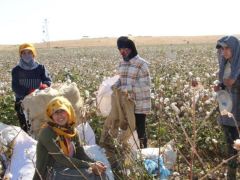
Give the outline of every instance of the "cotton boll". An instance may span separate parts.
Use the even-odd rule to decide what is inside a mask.
[[[170,107],[171,105],[171,107],[177,115],[181,112],[180,111],[178,107],[176,106],[176,102],[172,103],[171,103]]]
[[[159,86],[161,88],[159,89],[164,89],[165,87],[163,84]]]
[[[213,83],[215,85],[217,85],[221,82],[219,80],[215,80]]]
[[[172,176],[177,177],[175,176],[179,176],[181,175],[177,172],[174,172],[173,171]]]
[[[209,137],[207,137],[205,140],[206,144],[207,143],[212,139]]]
[[[185,86],[184,84],[184,89],[188,89],[190,87],[187,83]]]
[[[165,98],[164,100],[164,104],[168,104],[170,100],[168,99],[170,98]]]
[[[215,145],[216,144],[219,142],[215,139],[212,139],[212,141]]]
[[[183,106],[180,107],[181,112],[185,110],[186,108]]]
[[[170,107],[168,106],[167,106],[163,109],[165,109],[165,112],[169,111]]]
[[[85,97],[87,97],[87,99],[90,95],[89,91],[87,90],[84,91]]]
[[[207,105],[211,104],[211,100],[209,99],[205,101],[206,106]]]
[[[155,99],[155,97],[154,93],[151,93],[151,98],[154,99]]]
[[[233,148],[237,150],[238,151],[240,151],[240,139],[236,139],[234,142]]]
[[[71,83],[71,79],[68,78],[66,81],[67,84],[70,84]]]
[[[200,77],[196,77],[196,81],[199,82],[200,82]]]
[[[210,74],[209,73],[205,73],[205,76],[208,78],[210,78]]]
[[[11,173],[7,173],[3,178],[5,180],[11,180],[12,178],[12,174]]]
[[[159,101],[161,102],[159,103],[163,103],[164,101],[163,97],[161,97]]]

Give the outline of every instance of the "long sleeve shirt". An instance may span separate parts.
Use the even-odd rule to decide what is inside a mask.
[[[32,70],[25,70],[23,69],[19,66],[18,65],[12,69],[12,89],[14,92],[16,97],[16,101],[22,100],[25,96],[29,94],[30,90],[39,88],[41,83],[48,84],[46,85],[50,86],[52,81],[47,70],[46,69],[44,65],[39,64],[38,67]]]
[[[118,69],[118,74],[120,75],[120,79],[118,80],[114,86],[121,89],[123,92],[127,92],[131,93],[131,95],[135,103],[135,113],[138,114],[147,114],[149,113],[151,108],[150,87],[151,84],[150,79],[150,75],[148,67],[148,62],[144,60],[144,59],[137,55],[135,57],[128,61],[121,61],[119,66]]]

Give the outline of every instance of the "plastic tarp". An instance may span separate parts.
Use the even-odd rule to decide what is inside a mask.
[[[97,105],[100,112],[103,117],[107,117],[110,113],[111,111],[111,96],[113,92],[111,88],[114,83],[119,79],[119,76],[117,75],[110,78],[105,79],[101,84],[98,90],[97,95]]]

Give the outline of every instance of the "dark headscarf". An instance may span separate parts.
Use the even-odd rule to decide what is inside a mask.
[[[230,48],[232,52],[231,69],[231,73],[230,78],[234,80],[235,80],[239,77],[240,73],[240,43],[238,39],[236,37],[232,36],[225,36],[218,40],[217,43],[216,48],[219,49],[222,47],[228,47]],[[220,55],[218,57],[220,66],[219,77],[220,81],[223,82],[223,77],[225,65],[227,61],[223,56],[223,55],[218,54]]]
[[[120,36],[122,37],[119,37],[117,41],[117,45],[118,49],[123,48],[127,48],[131,49],[131,53],[126,57],[123,59],[126,61],[128,61],[137,55],[138,53],[135,46],[134,42],[132,40],[125,36]]]

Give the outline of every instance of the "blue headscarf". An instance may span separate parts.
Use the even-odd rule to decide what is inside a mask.
[[[217,43],[216,48],[219,49],[222,47],[226,47],[226,46],[230,48],[232,52],[231,69],[231,71],[230,78],[236,81],[240,74],[240,43],[238,39],[236,37],[232,36],[225,36],[220,39],[219,39]],[[218,51],[218,57],[220,69],[219,74],[219,79],[221,83],[223,82],[223,78],[225,65],[227,62],[227,61],[220,53],[220,51]]]

